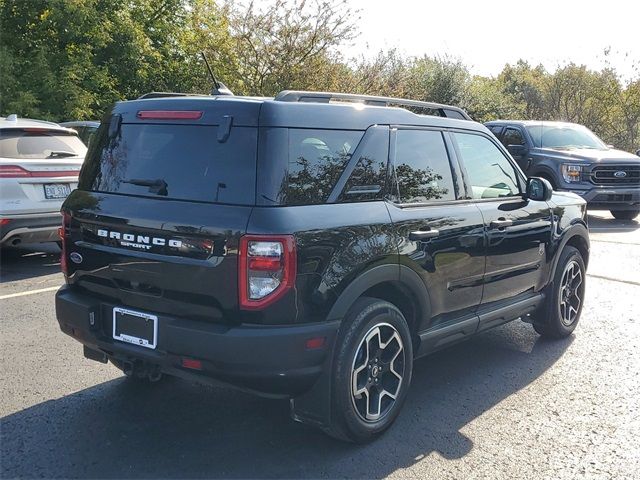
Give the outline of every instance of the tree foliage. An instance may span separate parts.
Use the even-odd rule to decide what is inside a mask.
[[[199,52],[205,52],[217,77],[238,94],[271,96],[284,89],[330,90],[402,97],[460,105],[479,121],[501,118],[564,120],[586,124],[607,142],[631,151],[640,147],[640,73],[637,69],[634,79],[623,81],[611,66],[596,72],[570,62],[553,72],[521,60],[505,67],[497,77],[474,76],[460,60],[446,56],[405,57],[392,48],[367,58],[345,59],[340,50],[357,36],[358,17],[346,1],[312,0],[272,0],[268,3],[204,0],[0,0],[0,113],[56,120],[99,118],[113,101],[133,98],[150,91],[176,91],[208,93],[212,84]]]

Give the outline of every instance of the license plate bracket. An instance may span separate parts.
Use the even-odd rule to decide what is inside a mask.
[[[71,189],[69,184],[44,184],[44,193],[46,199],[58,199],[65,198],[71,193]]]
[[[121,307],[113,307],[113,339],[151,349],[155,349],[157,345],[158,327],[158,317],[148,313],[136,311]]]

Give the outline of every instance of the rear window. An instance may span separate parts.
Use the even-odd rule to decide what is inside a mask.
[[[217,126],[153,124],[122,124],[113,138],[109,138],[108,122],[104,122],[96,135],[80,179],[80,188],[94,191],[150,197],[217,203],[252,205],[255,200],[255,184],[257,128],[232,126],[228,138],[222,142],[218,141]]]
[[[364,133],[360,131],[302,129],[289,129],[289,152],[287,205],[305,205],[325,203],[336,184]]]
[[[40,129],[6,129],[0,130],[0,157],[16,159],[55,159],[71,157],[84,156],[86,152],[86,147],[78,137],[74,134],[50,130]]]

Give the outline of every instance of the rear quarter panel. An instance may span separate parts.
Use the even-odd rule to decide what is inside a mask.
[[[250,313],[260,317],[253,320],[262,324],[324,321],[339,296],[354,278],[368,270],[382,264],[397,264],[397,247],[394,243],[393,227],[384,201],[373,202],[270,208],[254,208],[247,228],[248,234],[293,234],[296,242],[297,256],[297,271],[296,288],[290,292],[280,301],[262,311]]]

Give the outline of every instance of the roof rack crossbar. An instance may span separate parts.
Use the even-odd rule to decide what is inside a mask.
[[[297,91],[285,90],[275,96],[275,101],[292,102],[307,102],[328,103],[332,100],[347,101],[362,103],[366,105],[379,106],[386,106],[415,107],[437,110],[441,116],[446,117],[471,120],[468,114],[462,109],[458,107],[430,102],[379,96],[327,92]]]

